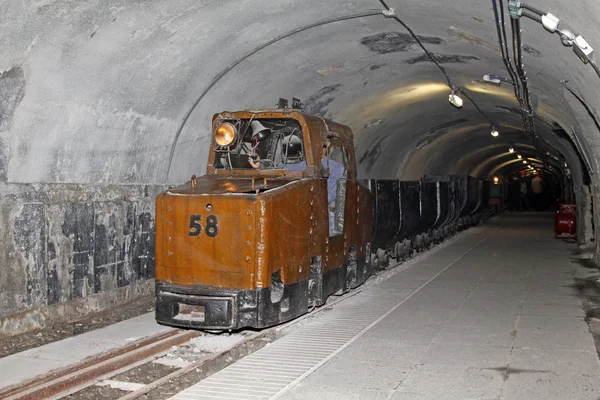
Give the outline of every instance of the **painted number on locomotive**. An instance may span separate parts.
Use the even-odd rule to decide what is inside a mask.
[[[201,234],[203,230],[202,221],[202,215],[198,214],[194,214],[190,216],[190,227],[189,236],[197,236]],[[207,236],[212,237],[217,236],[219,230],[217,217],[214,215],[209,215],[206,219],[206,224],[204,230]]]

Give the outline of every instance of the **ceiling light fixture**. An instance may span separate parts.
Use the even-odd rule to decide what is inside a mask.
[[[462,108],[463,106],[463,99],[460,97],[456,88],[453,88],[451,93],[449,96],[449,102],[454,106],[458,108]]]
[[[494,137],[498,137],[499,135],[499,133],[495,126],[493,126],[491,131],[490,134]]]
[[[517,155],[518,159],[521,159],[523,157],[519,154]]]
[[[527,164],[527,161],[525,160],[523,160],[523,164]]]
[[[509,150],[510,153],[514,153],[514,148],[512,147],[510,147]]]

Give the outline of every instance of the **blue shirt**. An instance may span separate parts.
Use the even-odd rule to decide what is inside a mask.
[[[307,167],[306,161],[301,161],[303,162],[292,164],[286,164],[283,169],[285,170],[294,171],[304,171]]]
[[[343,164],[338,162],[334,160],[329,159],[329,175],[327,183],[328,189],[328,204],[329,204],[335,201],[337,196],[337,181],[342,178],[344,178],[345,172],[345,168]],[[327,158],[322,161],[323,168],[327,168]]]

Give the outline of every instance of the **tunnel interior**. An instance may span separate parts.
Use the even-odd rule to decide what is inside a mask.
[[[533,18],[521,15],[515,32],[507,0],[442,2],[318,1],[264,3],[208,1],[148,2],[7,1],[0,7],[3,23],[0,32],[0,164],[3,232],[3,262],[15,274],[3,273],[0,282],[0,304],[8,316],[120,289],[122,298],[150,292],[146,280],[153,278],[152,243],[154,195],[169,185],[178,184],[205,173],[214,112],[275,108],[279,98],[300,98],[303,112],[329,118],[353,128],[359,178],[417,180],[427,175],[467,175],[488,180],[498,176],[502,182],[514,176],[539,174],[559,188],[560,201],[578,204],[578,244],[593,246],[600,207],[596,188],[598,184],[600,79],[590,62],[583,63],[571,46],[563,45],[559,32],[551,33]],[[578,7],[556,0],[535,5],[560,18],[561,27],[582,36],[592,47],[600,45],[599,2],[583,0]],[[39,326],[46,317],[4,318],[4,327]],[[453,92],[465,102],[459,109],[448,101]],[[513,79],[510,70],[523,66],[523,79]],[[109,304],[118,300],[109,296],[103,301]]]

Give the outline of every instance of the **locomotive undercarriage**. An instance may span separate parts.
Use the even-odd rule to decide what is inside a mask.
[[[345,292],[362,284],[373,272],[371,265],[364,257],[357,260],[350,259],[348,265],[333,269],[321,275],[316,272],[310,279],[280,286],[251,290],[239,290],[210,287],[169,284],[162,282],[156,282],[156,321],[165,325],[207,330],[237,330],[245,327],[262,328],[279,324],[293,319],[310,311],[315,307],[323,305],[328,297],[334,294]]]

